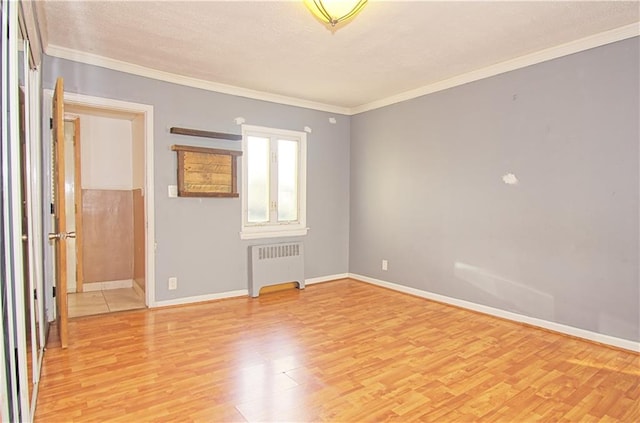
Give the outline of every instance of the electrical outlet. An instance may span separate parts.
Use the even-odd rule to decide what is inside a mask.
[[[387,269],[388,271],[388,261],[386,260],[382,260],[382,270],[386,271]]]
[[[176,290],[177,288],[177,277],[170,277],[168,280],[168,289],[171,290]]]

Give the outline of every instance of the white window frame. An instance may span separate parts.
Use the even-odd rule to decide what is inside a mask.
[[[242,226],[240,234],[241,239],[253,239],[298,236],[305,236],[308,231],[306,224],[306,187],[307,155],[307,133],[296,131],[249,125],[242,125],[242,188],[241,192],[242,210]],[[248,165],[247,136],[254,136],[268,138],[273,142],[279,138],[297,141],[299,146],[298,153],[298,201],[299,205],[298,220],[294,222],[276,222],[252,223],[248,221]],[[270,192],[274,193],[274,187],[277,181],[272,178],[270,182]],[[270,196],[270,202],[275,201]],[[271,207],[270,213],[274,212]]]

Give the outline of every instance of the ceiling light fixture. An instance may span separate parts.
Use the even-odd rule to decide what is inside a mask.
[[[366,4],[368,0],[304,0],[305,4],[314,15],[315,16],[322,21],[334,27],[338,24],[351,18],[358,14]]]

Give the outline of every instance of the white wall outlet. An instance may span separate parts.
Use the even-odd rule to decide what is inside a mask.
[[[178,194],[178,192],[177,185],[168,185],[168,197],[171,198],[177,198]]]
[[[382,270],[386,271],[387,269],[388,271],[388,261],[386,260],[382,260]]]
[[[178,280],[177,277],[170,277],[168,280],[168,289],[171,290],[176,290],[177,288],[177,284]]]

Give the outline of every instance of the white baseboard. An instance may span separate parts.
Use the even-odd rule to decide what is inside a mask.
[[[87,282],[83,284],[83,292],[88,292],[105,290],[125,288],[129,288],[133,287],[134,282],[131,278],[126,280],[119,280],[99,282]]]
[[[343,273],[306,279],[304,283],[308,285],[348,278],[354,279],[400,292],[478,312],[489,315],[546,329],[600,343],[640,353],[640,342],[633,341],[602,334],[562,324],[519,314],[467,301],[393,283],[358,274],[348,273]],[[228,298],[248,296],[248,290],[244,289],[213,294],[180,298],[171,300],[157,301],[152,307],[161,307],[190,304]]]
[[[236,297],[248,296],[248,289],[231,291],[219,293],[196,296],[179,298],[170,300],[156,301],[152,308],[189,304],[221,299]]]
[[[241,290],[229,291],[220,293],[197,296],[187,297],[170,300],[156,301],[151,307],[151,308],[181,305],[196,303],[228,298],[248,296],[248,289]],[[350,277],[348,273],[343,273],[341,274],[337,274],[320,277],[305,279],[305,285],[326,282]]]
[[[350,274],[346,273],[341,273],[343,274],[337,274],[320,277],[305,279],[305,284],[308,285],[319,283],[327,282],[336,280],[348,278]]]
[[[350,273],[348,276],[353,279],[394,290],[443,303],[513,321],[523,323],[561,333],[636,352],[640,352],[640,342],[633,341],[602,334],[566,325],[523,315],[487,306],[438,294],[385,281],[380,280],[362,275]]]

